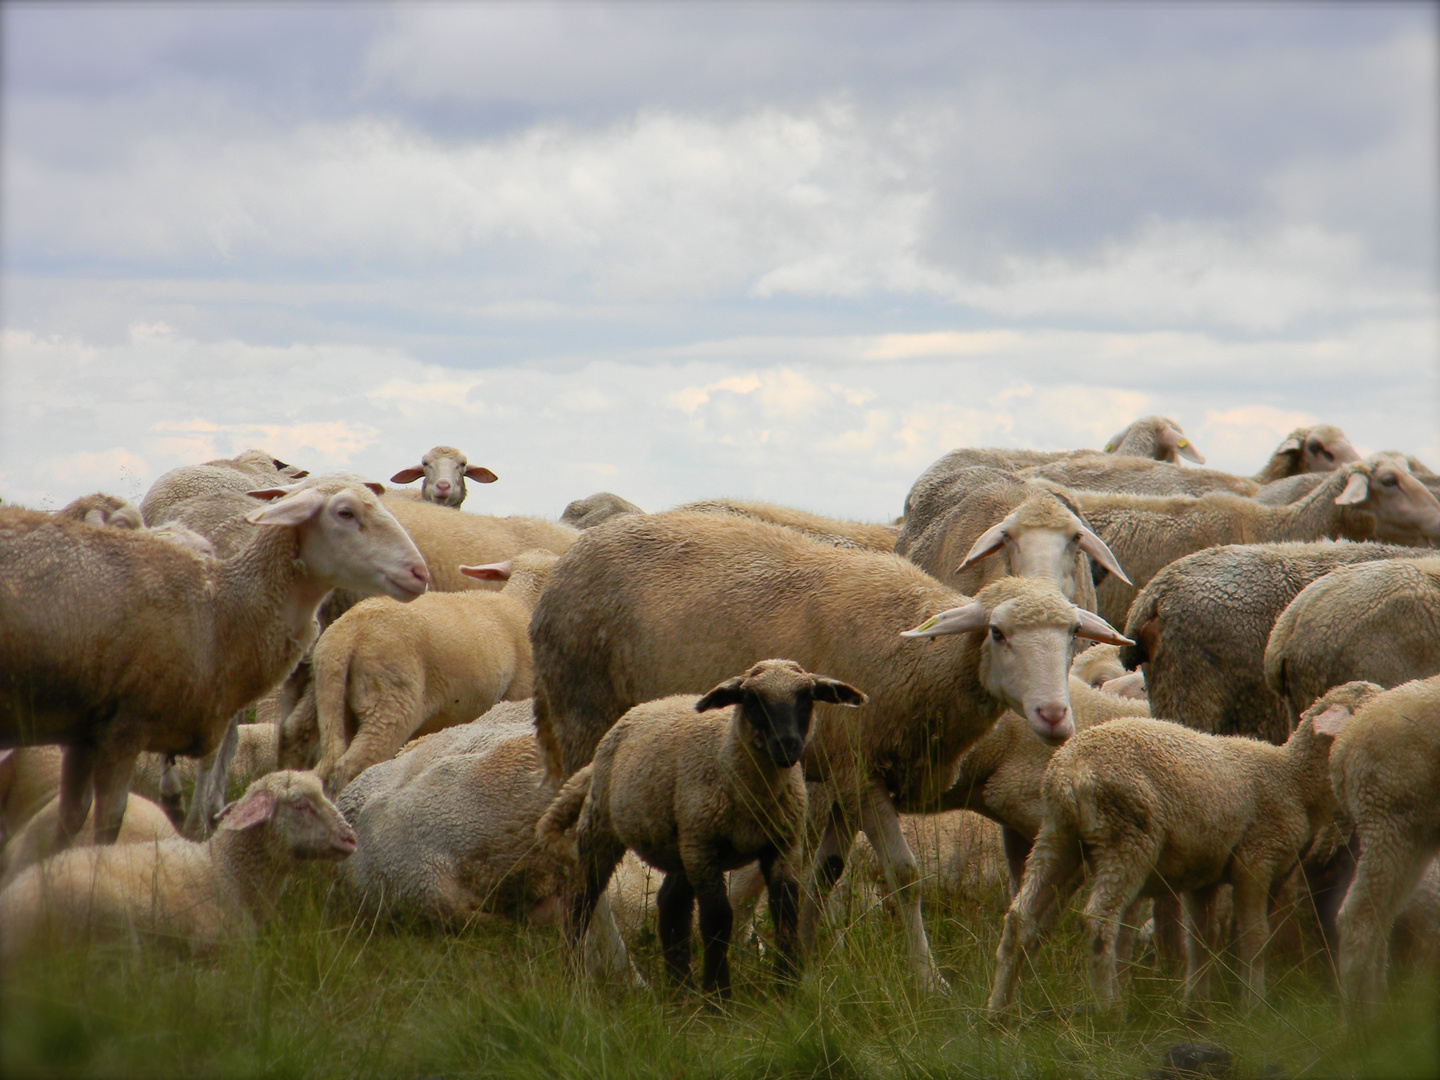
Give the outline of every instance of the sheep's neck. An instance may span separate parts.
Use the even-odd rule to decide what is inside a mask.
[[[1245,542],[1271,542],[1285,540],[1307,541],[1338,537],[1360,540],[1367,539],[1369,534],[1346,528],[1347,523],[1345,510],[1334,502],[1348,482],[1349,475],[1338,469],[1306,497],[1288,506],[1268,508],[1268,512],[1255,515],[1256,535],[1246,538]]]
[[[534,573],[523,572],[512,577],[501,591],[503,595],[516,602],[528,613],[533,613],[544,585]]]
[[[767,805],[773,793],[789,782],[792,767],[782,767],[775,764],[759,743],[752,727],[743,717],[740,708],[736,705],[724,732],[720,752],[721,773],[731,787],[738,806]]]
[[[1331,783],[1328,753],[1318,743],[1320,739],[1307,722],[1296,730],[1282,749],[1285,755],[1288,790],[1295,792],[1306,814],[1311,836],[1330,819],[1336,802]]]
[[[282,871],[268,856],[266,842],[267,824],[262,824],[239,830],[221,828],[208,842],[212,863],[231,891],[257,922],[263,922],[272,911]]]

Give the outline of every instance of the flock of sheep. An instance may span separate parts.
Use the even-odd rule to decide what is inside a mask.
[[[270,918],[281,880],[301,858],[336,858],[357,911],[455,926],[498,914],[558,925],[594,976],[640,982],[625,946],[648,902],[644,862],[665,875],[654,901],[666,970],[686,981],[698,923],[704,991],[729,994],[728,949],[766,895],[779,977],[789,979],[814,955],[830,895],[863,831],[895,908],[916,980],[943,989],[922,917],[916,838],[926,815],[945,815],[956,858],[980,860],[1002,850],[1011,890],[989,1010],[1010,1008],[1021,961],[1082,886],[1091,988],[1102,1009],[1119,1006],[1118,966],[1147,932],[1162,955],[1185,959],[1184,1000],[1203,1009],[1214,959],[1233,934],[1245,1001],[1261,999],[1271,908],[1279,894],[1312,896],[1353,1016],[1383,1000],[1391,940],[1405,927],[1434,942],[1440,921],[1440,629],[1440,477],[1401,453],[1360,456],[1334,426],[1296,430],[1252,478],[1211,471],[1174,421],[1148,416],[1096,451],[952,450],[915,481],[895,525],[846,522],[768,504],[713,499],[650,515],[609,492],[571,503],[559,521],[461,513],[468,484],[497,478],[444,445],[392,478],[405,491],[343,475],[315,478],[258,450],[164,474],[136,508],[112,495],[89,495],[54,513],[0,507],[0,951],[4,961],[91,933],[199,949]],[[254,780],[227,806],[227,785]]]

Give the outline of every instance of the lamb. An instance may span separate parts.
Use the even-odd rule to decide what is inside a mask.
[[[1285,706],[1266,684],[1265,649],[1275,620],[1304,587],[1337,567],[1381,559],[1424,556],[1425,552],[1395,545],[1342,542],[1235,545],[1204,550],[1179,560],[1157,573],[1131,606],[1125,633],[1137,643],[1120,649],[1121,662],[1128,668],[1141,667],[1153,713],[1209,733],[1252,735],[1279,744],[1288,737],[1292,724]]]
[[[988,1010],[998,1016],[1011,1003],[1021,954],[1036,947],[1046,911],[1075,876],[1083,857],[1090,871],[1090,894],[1085,908],[1091,988],[1102,1010],[1119,1005],[1115,947],[1122,915],[1139,896],[1181,895],[1187,925],[1186,1004],[1195,1007],[1208,995],[1209,961],[1215,950],[1213,909],[1219,885],[1232,885],[1239,967],[1246,1004],[1255,1005],[1264,995],[1263,946],[1268,936],[1268,898],[1334,810],[1328,762],[1331,743],[1350,719],[1350,698],[1337,690],[1315,705],[1283,747],[1247,738],[1206,735],[1166,721],[1120,718],[1082,732],[1056,751],[1043,779],[1044,818],[1016,897],[1007,913]]]
[[[1341,538],[1363,540],[1373,536],[1381,524],[1410,527],[1427,537],[1440,538],[1440,502],[1411,475],[1402,459],[1386,455],[1376,455],[1336,470],[1306,498],[1289,506],[1268,507],[1226,492],[1197,497],[1155,497],[1095,492],[1068,493],[1133,579],[1132,585],[1112,575],[1097,587],[1098,614],[1112,622],[1122,622],[1136,592],[1170,562],[1205,548],[1228,544]]]
[[[280,883],[299,859],[340,859],[355,851],[355,835],[311,773],[277,772],[258,780],[222,814],[216,833],[206,844],[174,838],[150,844],[73,848],[27,870],[0,893],[0,953],[8,965],[25,949],[43,947],[53,938],[81,939],[98,932],[138,941],[140,937],[193,950],[205,950],[232,936],[248,936],[272,914]]]
[[[700,696],[678,695],[642,704],[628,711],[601,739],[592,762],[569,779],[536,826],[536,838],[554,845],[574,823],[578,866],[569,930],[573,942],[587,929],[592,911],[627,848],[667,875],[657,897],[660,938],[668,971],[677,984],[689,979],[691,913],[698,902],[704,957],[701,990],[730,996],[728,953],[733,917],[723,874],[757,860],[767,884],[782,978],[794,969],[798,887],[786,867],[806,817],[806,789],[800,765],[816,701],[856,707],[866,703],[866,694],[845,682],[808,672],[794,661],[766,659]],[[727,715],[707,718],[705,712],[733,706]]]
[[[250,449],[231,459],[218,459],[199,465],[183,466],[163,474],[150,486],[139,507],[145,524],[155,524],[164,520],[170,507],[179,502],[202,495],[225,491],[238,493],[292,483],[308,476],[308,472],[273,458],[263,450]]]
[[[892,525],[845,521],[773,504],[731,499],[714,499],[684,504],[675,511],[734,515],[790,528],[821,542],[879,552],[888,554],[895,549],[898,530]]]
[[[434,447],[423,456],[419,466],[401,470],[391,477],[391,483],[406,484],[423,478],[419,493],[397,493],[408,497],[412,496],[437,505],[458,508],[463,504],[467,493],[465,482],[467,478],[480,483],[494,483],[499,477],[486,467],[470,465],[465,454],[454,447],[441,445]]]
[[[118,496],[97,492],[76,499],[55,513],[57,517],[65,517],[97,526],[135,530],[145,527],[140,511],[128,501]]]
[[[27,868],[44,860],[54,853],[60,801],[55,797],[21,829],[4,848],[3,874],[0,878],[1,890]],[[173,838],[179,835],[165,810],[150,800],[132,793],[128,798],[120,832],[115,840],[116,845],[147,843]],[[89,846],[94,844],[93,814],[75,840],[76,846]]]
[[[591,528],[604,522],[615,516],[630,513],[645,513],[638,506],[619,496],[609,492],[599,492],[585,498],[575,500],[568,504],[560,519],[562,523],[581,530]]]
[[[1291,715],[1296,717],[1329,687],[1363,679],[1387,688],[1440,673],[1440,558],[1376,560],[1334,570],[1305,587],[1275,621],[1264,655],[1266,685],[1286,704]]]
[[[63,744],[60,827],[68,838],[78,833],[94,792],[97,839],[110,844],[119,831],[130,774],[140,751],[203,755],[218,741],[235,712],[287,676],[316,634],[315,613],[327,592],[338,584],[412,600],[426,589],[429,575],[413,544],[364,484],[334,476],[295,491],[270,489],[250,519],[264,529],[244,552],[226,561],[201,558],[143,533],[91,526],[29,511],[0,508],[0,576],[11,586],[0,591],[0,747],[50,742]]]
[[[1350,683],[1330,693],[1352,692],[1358,699],[1353,720],[1337,738],[1330,756],[1330,777],[1337,800],[1355,823],[1360,852],[1354,876],[1337,917],[1340,985],[1347,1010],[1362,1017],[1385,998],[1387,944],[1398,913],[1440,848],[1440,808],[1434,795],[1440,790],[1440,675],[1383,691],[1371,683]]]
[[[1006,574],[1049,579],[1073,602],[1092,611],[1095,607],[1094,574],[1125,574],[1113,554],[1063,498],[1051,492],[1026,486],[995,470],[972,468],[954,474],[948,482],[933,485],[917,495],[894,549],[941,582],[969,596]],[[1092,572],[1092,560],[1100,569]]]
[[[1066,674],[1077,637],[1120,642],[1113,628],[1067,601],[1048,581],[1009,577],[986,587],[975,600],[946,588],[901,558],[826,546],[781,527],[729,516],[670,513],[618,518],[586,533],[558,564],[530,622],[536,669],[536,731],[552,775],[570,774],[589,761],[604,730],[636,703],[710,684],[762,656],[788,655],[809,670],[824,670],[868,690],[872,702],[847,722],[821,711],[806,753],[806,780],[828,780],[831,803],[814,869],[816,892],[807,896],[801,919],[802,945],[810,950],[820,903],[841,872],[856,829],[863,828],[903,903],[901,914],[916,972],[925,983],[940,986],[919,912],[915,862],[899,831],[898,810],[927,810],[950,784],[960,757],[1008,706],[1022,713],[1042,737],[1063,740],[1073,727]],[[899,630],[923,622],[911,637],[959,634],[921,647],[899,636]]]
[[[402,607],[382,597],[361,602],[330,627],[314,646],[312,690],[320,742],[319,772],[329,792],[338,792],[369,766],[392,757],[411,737],[473,720],[501,700],[522,700],[532,695],[532,665],[527,632],[530,616],[558,556],[533,550],[501,564],[463,568],[471,576],[506,581],[502,593],[434,593]]]

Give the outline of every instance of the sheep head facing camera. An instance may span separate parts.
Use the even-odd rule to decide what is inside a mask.
[[[785,660],[767,660],[756,664],[742,675],[724,681],[699,699],[694,707],[698,713],[738,705],[753,749],[763,752],[778,768],[790,768],[801,761],[815,703],[822,702],[854,706],[864,704],[867,699],[863,693],[843,681],[809,673],[796,662]]]
[[[465,482],[467,478],[480,483],[492,483],[499,478],[486,467],[470,465],[465,454],[452,446],[436,446],[423,455],[420,466],[403,469],[392,476],[391,483],[406,484],[423,478],[420,494],[420,499],[440,505],[459,508],[467,495]]]
[[[1027,719],[1039,737],[1051,743],[1065,742],[1076,729],[1069,700],[1069,666],[1076,639],[1085,638],[1116,645],[1130,642],[1097,615],[1068,603],[1054,590],[1014,590],[1011,583],[1027,579],[1008,578],[987,587],[979,600],[938,613],[901,637],[922,638],[978,630],[987,631],[979,662],[979,680],[990,694]],[[1015,594],[1001,599],[1006,590]]]

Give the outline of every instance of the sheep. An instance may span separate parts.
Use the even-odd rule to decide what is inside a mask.
[[[81,939],[98,932],[138,941],[140,936],[193,951],[207,950],[228,937],[248,936],[272,914],[280,883],[299,859],[341,859],[355,851],[355,833],[327,798],[313,773],[275,772],[253,783],[241,798],[224,810],[214,836],[205,844],[179,838],[131,845],[73,848],[25,871],[0,893],[0,949],[7,964],[27,949],[48,944],[48,938]]]
[[[1075,604],[1093,611],[1095,604],[1094,574],[1124,573],[1114,555],[1062,497],[1046,490],[1029,487],[994,469],[970,468],[952,475],[947,482],[934,484],[918,494],[895,545],[895,551],[950,587],[969,595],[1006,574],[1049,579]],[[1091,559],[1100,569],[1093,572]]]
[[[905,501],[904,516],[908,518],[913,496],[918,490],[964,468],[975,466],[995,469],[1008,472],[1063,460],[1074,455],[1095,453],[1087,450],[1051,452],[1016,449],[992,449],[960,448],[949,452],[930,466],[915,483]],[[1173,420],[1157,416],[1148,416],[1133,422],[1107,442],[1105,453],[1119,457],[1139,457],[1174,463],[1180,455],[1203,465],[1204,459]]]
[[[199,465],[183,466],[163,474],[149,488],[139,507],[144,522],[148,525],[163,521],[170,507],[179,502],[201,495],[224,491],[242,493],[251,490],[292,483],[308,476],[308,472],[280,461],[262,450],[250,449],[231,459],[218,459]]]
[[[997,1016],[1011,1004],[1021,954],[1036,947],[1047,910],[1073,879],[1083,859],[1089,870],[1090,892],[1085,909],[1091,989],[1101,1010],[1117,1008],[1116,940],[1122,915],[1138,897],[1180,894],[1187,924],[1185,1003],[1195,1008],[1208,994],[1209,960],[1215,949],[1213,911],[1218,885],[1232,885],[1239,967],[1246,1004],[1254,1005],[1264,996],[1263,946],[1268,936],[1268,898],[1334,810],[1328,760],[1331,743],[1350,719],[1346,694],[1334,692],[1311,709],[1283,747],[1243,737],[1207,735],[1164,720],[1116,719],[1081,732],[1055,752],[1043,779],[1044,819],[1005,923],[988,1010]]]
[[[54,853],[60,800],[55,796],[21,829],[4,848],[3,874],[0,878],[1,890],[28,867],[40,862]],[[132,793],[128,797],[125,813],[115,845],[142,844],[173,838],[179,835],[165,810],[148,798]],[[88,846],[94,843],[93,813],[75,840],[76,846]]]
[[[1111,574],[1097,588],[1098,614],[1112,623],[1122,622],[1137,591],[1169,563],[1204,548],[1229,544],[1340,538],[1364,540],[1375,534],[1380,524],[1415,528],[1423,536],[1440,538],[1440,502],[1411,475],[1402,459],[1387,455],[1376,455],[1334,471],[1306,498],[1289,506],[1269,507],[1225,492],[1196,497],[1178,496],[1160,497],[1079,491],[1067,492],[1134,581],[1132,585]]]
[[[1440,557],[1375,561],[1336,569],[1306,586],[1279,616],[1271,632],[1264,656],[1266,683],[1296,717],[1329,687],[1362,679],[1387,688],[1440,673]]]
[[[667,875],[657,897],[660,939],[670,977],[679,984],[689,979],[691,914],[697,903],[704,956],[701,990],[730,996],[728,951],[733,919],[723,874],[757,860],[767,883],[782,978],[794,969],[798,887],[786,867],[806,816],[806,788],[800,765],[816,701],[858,708],[868,700],[863,692],[840,680],[810,673],[793,661],[774,659],[759,662],[700,696],[677,695],[639,705],[627,711],[601,739],[592,762],[569,779],[536,825],[536,838],[554,844],[573,823],[578,866],[569,930],[573,943],[586,931],[593,909],[627,848]],[[705,712],[728,708],[726,716],[704,717]]]
[[[222,491],[203,494],[171,503],[154,514],[150,520],[154,531],[183,529],[205,538],[218,558],[228,558],[243,550],[254,540],[258,527],[246,519],[257,509],[258,501],[241,491]]]
[[[630,513],[645,513],[638,506],[619,496],[609,492],[599,492],[582,499],[578,499],[569,503],[560,518],[561,522],[581,530],[591,528],[608,520],[612,517]]]
[[[1337,799],[1354,823],[1360,847],[1354,875],[1337,918],[1339,942],[1339,977],[1346,1010],[1361,1017],[1384,999],[1387,946],[1397,914],[1440,849],[1440,806],[1435,797],[1440,788],[1440,675],[1384,690],[1370,683],[1350,683],[1338,689],[1360,694],[1353,720],[1337,738],[1330,756],[1330,778]]]
[[[1139,457],[1119,457],[1108,454],[1085,453],[1071,455],[1056,461],[1017,469],[1016,476],[1049,480],[1077,490],[1105,491],[1155,495],[1183,494],[1196,496],[1221,491],[1251,497],[1261,490],[1261,485],[1252,479],[1214,470],[1187,468],[1165,462]]]
[[[417,498],[437,505],[458,508],[463,504],[467,493],[466,478],[481,483],[493,483],[499,478],[488,468],[469,464],[466,455],[454,447],[441,445],[434,447],[423,456],[419,466],[403,469],[390,478],[393,484],[407,484],[423,478],[420,492],[396,492],[392,494]]]
[[[826,826],[814,866],[815,892],[806,896],[800,927],[805,952],[812,948],[819,905],[841,872],[856,828],[863,828],[884,864],[891,888],[903,898],[902,918],[914,967],[922,982],[941,987],[920,916],[915,863],[899,831],[897,811],[928,809],[948,786],[961,755],[1008,706],[1020,711],[1044,738],[1064,739],[1072,728],[1066,675],[1076,637],[1122,641],[1114,629],[1066,600],[1048,581],[1005,577],[972,599],[945,587],[899,557],[826,546],[781,527],[729,516],[672,513],[621,517],[586,532],[558,564],[530,622],[536,669],[536,730],[552,776],[572,773],[589,761],[602,734],[626,710],[643,701],[708,685],[766,655],[788,655],[810,670],[824,670],[868,690],[873,701],[847,722],[821,712],[806,753],[807,780],[833,780]],[[924,620],[911,636],[962,635],[919,647],[897,632]]]
[[[55,513],[57,517],[64,517],[98,526],[135,530],[145,527],[140,511],[128,501],[118,496],[97,492],[76,499]]]
[[[1079,653],[1072,664],[1070,674],[1092,688],[1098,689],[1105,683],[1124,676],[1127,672],[1119,658],[1119,646],[1111,645],[1094,645]]]
[[[1295,429],[1280,444],[1269,460],[1252,479],[1263,486],[1297,475],[1328,472],[1350,462],[1360,460],[1360,456],[1343,432],[1337,426],[1323,424]]]
[[[1339,542],[1234,545],[1208,549],[1180,559],[1156,574],[1132,603],[1125,634],[1137,643],[1120,649],[1121,662],[1128,668],[1141,667],[1153,713],[1209,733],[1252,735],[1278,744],[1287,738],[1292,724],[1285,706],[1267,686],[1265,671],[1266,644],[1276,619],[1304,587],[1337,567],[1381,559],[1424,556],[1423,551],[1391,545]]]
[[[788,527],[821,542],[889,554],[895,549],[898,530],[892,525],[845,521],[773,504],[731,499],[713,499],[685,504],[674,509],[679,512],[729,514]]]
[[[362,602],[339,619],[320,637],[314,649],[312,690],[320,744],[319,772],[329,792],[338,792],[367,767],[391,757],[412,737],[473,720],[502,699],[517,700],[531,697],[532,668],[527,629],[531,613],[558,556],[534,550],[501,564],[463,568],[470,576],[506,581],[502,593],[432,593],[402,607],[380,597]]]
[[[418,552],[369,487],[345,477],[333,477],[295,491],[268,489],[250,521],[265,527],[245,551],[226,561],[202,558],[143,533],[90,526],[25,510],[0,508],[0,613],[0,745],[63,743],[60,827],[68,838],[78,833],[94,796],[97,839],[110,844],[119,831],[130,774],[140,751],[202,755],[212,748],[235,712],[284,678],[316,635],[315,613],[328,590],[340,584],[409,600],[423,593],[430,579]]]
[[[60,788],[62,750],[57,746],[38,745],[0,749],[0,848],[29,820],[34,816]]]

